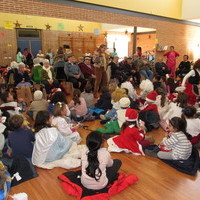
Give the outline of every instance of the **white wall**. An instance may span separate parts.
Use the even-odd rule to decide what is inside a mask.
[[[182,18],[185,19],[196,19],[200,18],[200,0],[182,0]]]

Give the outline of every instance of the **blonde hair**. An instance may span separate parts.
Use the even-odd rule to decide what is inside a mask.
[[[117,88],[111,95],[111,97],[114,102],[118,102],[121,98],[125,97],[129,97],[128,96],[125,89],[121,88]]]
[[[56,117],[59,116],[61,116],[61,112],[66,106],[66,104],[62,102],[57,102],[54,107],[53,115]]]

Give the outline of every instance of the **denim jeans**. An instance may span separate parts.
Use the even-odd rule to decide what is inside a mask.
[[[153,76],[153,72],[150,70],[141,70],[139,71],[141,75],[142,74],[146,79],[152,80]]]

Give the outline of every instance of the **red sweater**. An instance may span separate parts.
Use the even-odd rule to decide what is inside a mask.
[[[91,68],[89,67],[84,63],[79,63],[79,68],[80,66],[81,71],[83,74],[85,78],[87,78],[91,77],[92,73],[94,76],[95,72],[94,67],[92,64],[90,64]]]
[[[128,149],[129,150],[135,153],[142,154],[143,156],[142,146],[138,142],[144,139],[144,134],[143,136],[144,131],[138,131],[140,130],[136,127],[132,125],[130,125],[122,131],[121,131],[120,135],[114,138],[113,139],[114,143],[120,148]]]

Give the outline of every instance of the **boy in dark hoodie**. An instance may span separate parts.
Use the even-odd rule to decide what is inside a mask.
[[[107,110],[112,109],[111,98],[111,93],[110,95],[109,91],[107,87],[103,87],[101,91],[102,93],[96,104],[95,103],[95,108],[104,109],[102,110]]]

